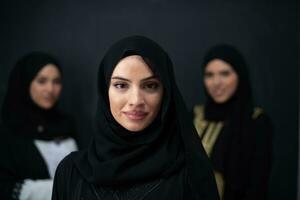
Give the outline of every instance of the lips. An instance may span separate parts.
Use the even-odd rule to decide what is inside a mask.
[[[217,90],[213,90],[211,93],[215,96],[222,96],[224,94],[224,90],[219,89]]]
[[[55,101],[55,98],[51,96],[49,97],[44,97],[44,100],[48,102],[52,102]]]
[[[148,113],[147,112],[139,111],[126,111],[128,112],[123,112],[129,119],[134,120],[142,120],[146,117]]]

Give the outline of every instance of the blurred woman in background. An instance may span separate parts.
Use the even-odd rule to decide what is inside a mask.
[[[272,128],[268,117],[262,109],[254,106],[248,73],[246,63],[242,55],[233,46],[222,44],[213,47],[206,54],[202,65],[203,83],[207,99],[205,105],[196,105],[194,108],[194,124],[201,139],[204,147],[212,162],[220,196],[224,200],[262,200],[267,198],[268,184],[271,162],[271,151],[272,147],[271,142]]]
[[[57,60],[48,54],[41,52],[32,52],[22,58],[17,62],[10,75],[8,87],[2,108],[2,114],[0,152],[0,199],[35,200],[47,200],[51,199],[53,180],[56,168],[61,159],[71,152],[77,150],[75,138],[75,128],[71,119],[67,116],[58,110],[57,105],[62,89],[62,70]]]

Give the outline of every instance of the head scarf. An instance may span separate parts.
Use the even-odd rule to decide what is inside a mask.
[[[71,132],[71,125],[64,115],[58,111],[56,104],[50,110],[46,110],[38,106],[32,99],[30,95],[30,85],[41,69],[48,64],[53,64],[59,71],[62,76],[62,70],[57,60],[53,57],[43,52],[32,52],[19,59],[10,74],[7,91],[4,100],[2,107],[2,119],[4,126],[10,133],[27,138],[36,139],[52,139],[55,137],[62,136]]]
[[[206,54],[202,65],[202,69],[203,79],[204,80],[205,69],[208,63],[213,60],[218,59],[222,60],[229,64],[238,76],[238,86],[235,92],[231,98],[226,102],[222,104],[216,103],[208,93],[205,87],[204,89],[207,97],[206,109],[205,111],[206,113],[206,117],[211,120],[224,120],[230,112],[231,114],[233,110],[245,111],[249,112],[249,109],[253,109],[253,104],[252,95],[249,77],[248,72],[247,65],[244,58],[240,52],[234,47],[227,44],[222,44],[212,47]]]
[[[89,182],[109,186],[140,183],[161,178],[166,178],[185,168],[187,172],[187,177],[192,194],[197,199],[217,199],[217,193],[210,165],[200,141],[194,128],[182,98],[176,85],[171,61],[168,55],[157,43],[143,36],[132,36],[123,39],[112,46],[108,51],[100,64],[98,75],[98,107],[96,117],[97,131],[87,151],[76,158],[75,162],[82,176]],[[162,84],[164,88],[163,100],[159,114],[150,126],[138,133],[132,133],[121,126],[115,121],[110,111],[108,95],[108,89],[112,73],[115,67],[120,60],[128,55],[140,55],[145,61]]]
[[[206,53],[202,67],[203,73],[203,81],[204,79],[204,74],[207,64],[214,59],[219,59],[224,61],[229,64],[238,76],[238,86],[234,94],[228,101],[221,104],[216,103],[209,95],[205,88],[205,92],[207,96],[207,100],[205,106],[205,118],[212,121],[224,121],[225,125],[222,134],[222,139],[218,141],[223,144],[214,149],[212,153],[212,161],[215,169],[225,173],[225,178],[227,181],[227,186],[238,188],[243,188],[247,183],[249,177],[247,173],[251,164],[249,159],[253,153],[253,149],[255,140],[252,130],[253,121],[252,121],[251,117],[253,110],[253,102],[252,95],[247,67],[245,60],[241,53],[233,46],[226,44],[220,44],[213,47]]]

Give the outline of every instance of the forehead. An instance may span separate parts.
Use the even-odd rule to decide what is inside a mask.
[[[234,70],[230,64],[223,60],[219,59],[214,59],[209,62],[208,63],[205,68],[205,71],[211,71],[215,72],[227,70],[231,70],[235,71]]]
[[[52,64],[47,64],[38,72],[37,76],[43,76],[47,77],[58,76],[60,75],[60,71],[58,69],[56,65]]]
[[[119,62],[116,66],[112,74],[112,78],[113,76],[130,77],[145,77],[152,76],[153,74],[152,70],[150,68],[146,63],[142,57],[138,55],[130,55],[132,56],[128,56],[119,61]]]

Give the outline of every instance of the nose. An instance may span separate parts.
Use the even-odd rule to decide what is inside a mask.
[[[212,81],[215,86],[219,86],[220,85],[222,81],[220,77],[218,76],[214,76],[212,80]]]
[[[138,88],[133,88],[131,92],[129,94],[128,102],[130,106],[140,106],[144,104],[144,99],[143,92]]]
[[[51,93],[54,89],[54,84],[50,82],[49,81],[46,85],[46,88],[47,92]]]

